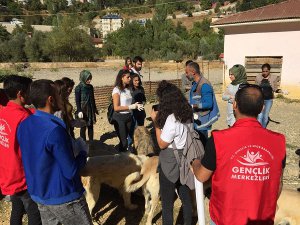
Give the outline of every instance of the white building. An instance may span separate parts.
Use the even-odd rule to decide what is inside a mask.
[[[113,14],[109,14],[104,16],[101,18],[101,32],[104,39],[107,35],[108,34],[119,29],[123,26],[123,20],[119,15]]]
[[[267,63],[271,64],[271,72],[281,77],[280,85],[284,89],[290,92],[289,97],[294,98],[300,98],[300,86],[299,63],[300,46],[299,42],[300,38],[300,0],[289,0],[287,1],[247,11],[228,16],[213,23],[212,28],[223,28],[225,32],[224,54],[225,70],[225,81],[229,81],[228,76],[228,70],[235,64],[240,64],[245,65],[247,71],[248,81],[253,82],[256,75],[262,72],[260,68],[263,63]]]

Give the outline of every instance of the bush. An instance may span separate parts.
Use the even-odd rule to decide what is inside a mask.
[[[11,75],[16,75],[28,77],[32,79],[33,77],[34,76],[30,73],[19,72],[12,70],[0,70],[0,83],[4,81],[6,78],[7,77]]]

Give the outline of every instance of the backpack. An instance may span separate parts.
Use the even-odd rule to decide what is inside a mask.
[[[111,101],[108,107],[107,112],[107,117],[108,121],[110,124],[114,124],[113,114],[114,112],[113,102]]]
[[[204,148],[199,135],[193,128],[191,129],[186,125],[184,125],[187,130],[187,137],[186,142],[183,149],[181,159],[179,156],[178,150],[176,147],[174,141],[172,145],[173,145],[174,152],[179,168],[180,180],[181,184],[186,185],[192,190],[195,189],[194,176],[190,168],[191,166],[190,164],[193,159],[198,158],[196,159],[200,159],[203,157],[204,153]]]

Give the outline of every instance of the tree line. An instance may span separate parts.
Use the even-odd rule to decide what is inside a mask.
[[[175,25],[172,21],[167,19],[167,10],[166,6],[161,6],[156,8],[156,12],[151,20],[147,20],[144,27],[137,22],[133,22],[125,21],[124,26],[120,29],[108,35],[104,42],[103,49],[98,49],[94,47],[90,35],[79,26],[81,19],[73,15],[69,16],[61,16],[59,25],[54,27],[53,31],[49,32],[42,32],[33,30],[31,26],[25,24],[23,27],[17,27],[12,34],[7,33],[4,27],[0,26],[0,62],[6,62],[10,61],[14,62],[27,61],[31,62],[64,61],[91,61],[96,58],[108,56],[118,56],[123,57],[137,55],[143,55],[146,59],[151,60],[157,59],[164,60],[180,60],[184,58],[195,58],[202,55],[204,59],[217,59],[219,54],[223,52],[223,48],[224,36],[223,32],[215,33],[210,27],[210,19],[205,19],[201,22],[195,22],[193,28],[189,31],[179,22]],[[30,36],[27,35],[30,31]]]
[[[123,56],[142,55],[146,58],[151,60],[155,59],[170,60],[180,60],[184,58],[195,58],[199,56],[209,60],[218,59],[219,54],[223,52],[224,38],[223,30],[216,34],[210,27],[211,20],[205,19],[201,22],[195,22],[192,29],[189,31],[179,22],[175,25],[172,21],[166,19],[167,15],[166,11],[163,6],[159,8],[157,8],[156,12],[151,20],[147,20],[145,26],[141,26],[136,22],[125,22],[124,27],[115,32],[107,35],[103,49],[103,54],[110,56]]]
[[[95,56],[99,55],[99,51],[93,44],[91,40],[91,36],[79,26],[79,20],[74,16],[66,16],[61,19],[59,26],[55,26],[51,32],[43,32],[34,30],[31,26],[27,26],[17,27],[10,35],[3,26],[0,26],[0,62],[23,62],[27,61],[32,62],[67,61],[89,61],[93,60]]]

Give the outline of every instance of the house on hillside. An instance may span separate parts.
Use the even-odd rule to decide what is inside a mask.
[[[105,38],[107,35],[108,34],[119,29],[123,26],[123,20],[119,15],[115,14],[110,14],[103,16],[101,19],[101,30],[103,38]]]
[[[229,68],[236,64],[240,64],[245,65],[249,82],[254,82],[255,76],[262,71],[260,68],[263,63],[269,63],[272,67],[271,72],[280,76],[280,86],[290,92],[290,97],[300,98],[300,86],[299,63],[300,43],[299,45],[300,35],[300,0],[290,0],[280,3],[266,6],[228,16],[217,21],[212,24],[212,28],[221,28],[225,30],[224,55],[225,68],[224,77],[227,82],[228,72]]]

